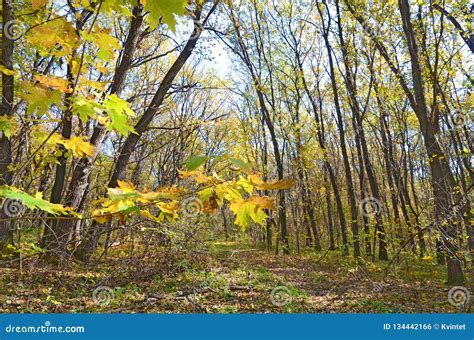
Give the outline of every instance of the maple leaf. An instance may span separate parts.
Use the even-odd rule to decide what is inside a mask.
[[[136,191],[135,186],[131,183],[126,182],[124,181],[118,180],[117,183],[118,183],[118,187],[124,192],[132,192]]]
[[[69,139],[64,139],[60,142],[66,149],[71,151],[72,152],[74,157],[78,158],[82,158],[87,155],[87,156],[92,157],[94,153],[95,149],[95,146],[94,146],[88,142],[87,142],[83,136],[76,136],[78,137],[73,137]]]
[[[10,117],[3,115],[4,116],[0,116],[0,138],[2,133],[6,136],[7,139],[10,139],[13,133],[16,129],[17,128],[17,124],[15,120],[11,117]]]
[[[40,84],[46,87],[53,89],[58,90],[65,93],[70,93],[73,91],[72,90],[69,86],[67,80],[57,77],[47,77],[43,75],[36,75],[35,78]]]
[[[244,161],[240,159],[234,158],[229,158],[230,162],[234,165],[236,166],[241,170],[245,172],[247,172],[251,170],[251,166],[247,163]]]
[[[15,75],[15,71],[9,69],[2,65],[0,65],[0,72],[6,75],[11,75],[9,76]]]
[[[184,15],[186,6],[188,2],[185,0],[142,0],[145,10],[149,12],[149,14],[147,17],[147,21],[149,25],[151,30],[155,29],[159,26],[161,17],[161,22],[165,23],[171,31],[175,31],[176,22],[175,15]]]
[[[263,224],[268,216],[262,209],[275,209],[275,204],[274,199],[269,197],[265,197],[253,196],[246,200],[244,199],[237,200],[230,204],[229,208],[236,216],[235,224],[240,226],[245,229],[249,226],[251,221],[252,221],[258,224]]]
[[[82,35],[87,41],[91,42],[99,48],[97,55],[98,58],[103,61],[110,61],[114,56],[115,50],[121,49],[121,44],[116,38],[111,35],[111,29],[101,29],[96,27],[95,31],[88,33],[83,32]]]
[[[85,141],[85,137],[81,136],[72,137],[71,139],[66,139],[57,133],[53,133],[49,138],[46,143],[49,145],[61,145],[72,153],[73,157],[78,158],[82,158],[86,156],[86,155],[90,157],[94,155],[95,147],[87,141]],[[47,135],[42,133],[38,135],[40,139],[45,139]]]
[[[212,176],[208,176],[204,174],[200,171],[195,171],[197,170],[191,171],[179,170],[180,177],[184,179],[187,178],[191,178],[197,182],[195,183],[202,184],[206,184],[206,185],[219,183],[220,181],[216,178]]]
[[[164,214],[159,214],[158,217],[155,216],[148,211],[149,210],[144,209],[140,211],[140,214],[144,217],[153,221],[157,223],[162,223],[164,219]]]
[[[55,204],[45,200],[42,197],[42,192],[37,192],[34,197],[14,187],[6,186],[0,186],[0,197],[12,200],[16,200],[19,201],[30,210],[38,209],[45,212],[55,216],[64,215],[72,215],[76,217],[81,218],[82,216],[74,211],[72,208],[66,207],[60,204]]]
[[[252,174],[248,175],[248,181],[256,187],[261,190],[272,190],[277,189],[279,190],[291,188],[294,184],[294,180],[290,179],[276,180],[277,181],[266,182],[262,180],[261,179],[259,174]]]
[[[192,171],[197,169],[198,168],[208,160],[209,159],[205,156],[195,156],[193,157],[192,157],[186,161],[185,166],[188,171]]]
[[[40,84],[34,84],[27,82],[20,82],[20,97],[24,99],[28,104],[27,113],[31,114],[37,111],[39,115],[46,113],[53,104],[61,108],[62,101],[61,92],[57,90],[51,90],[45,87]]]
[[[129,125],[128,120],[128,116],[134,117],[135,115],[133,111],[129,106],[129,103],[114,94],[108,96],[104,102],[104,107],[107,114],[110,120],[106,125],[109,130],[115,130],[122,134],[122,135],[127,136],[131,133],[136,133],[133,127]]]
[[[49,2],[49,0],[31,0],[32,8],[34,9],[38,9],[40,8]]]
[[[26,40],[38,48],[38,53],[43,56],[52,55],[59,57],[69,55],[72,53],[72,49],[76,47],[80,42],[79,37],[76,32],[74,26],[63,17],[59,17],[31,28],[25,36]]]

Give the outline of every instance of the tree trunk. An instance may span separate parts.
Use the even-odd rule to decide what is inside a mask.
[[[329,39],[330,23],[331,19],[329,19],[328,27],[325,27],[323,16],[320,8],[318,7],[319,14],[323,23],[323,36],[327,52],[329,64],[329,69],[334,102],[336,110],[338,132],[339,132],[340,145],[343,161],[347,190],[348,198],[351,214],[351,226],[354,251],[354,255],[356,258],[361,256],[360,249],[359,232],[357,219],[358,213],[357,214],[358,207],[356,202],[349,159],[346,147],[346,138],[345,129],[340,102],[333,58],[331,45]],[[327,15],[330,16],[330,11],[327,7]]]
[[[0,186],[5,185],[10,185],[12,180],[12,173],[10,167],[12,163],[12,150],[11,141],[2,133],[0,133]],[[12,113],[14,98],[14,79],[13,75],[8,75],[2,72],[2,97],[0,111],[0,116],[11,117]],[[0,211],[0,255],[8,255],[12,252],[6,247],[13,242],[13,222],[8,220],[10,216],[5,212],[6,208],[3,204]],[[5,34],[2,34],[2,65],[9,70],[13,69],[13,63],[14,41]],[[2,16],[3,28],[7,22],[14,20],[14,0],[2,0]]]

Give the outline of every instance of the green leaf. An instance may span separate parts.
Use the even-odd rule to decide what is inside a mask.
[[[11,200],[15,200],[19,201],[27,207],[28,209],[33,210],[38,209],[45,212],[55,216],[64,215],[73,215],[80,218],[80,215],[73,212],[71,208],[68,208],[60,204],[55,204],[41,198],[42,194],[39,192],[34,196],[30,196],[30,195],[16,188],[7,186],[2,186],[0,189],[0,197],[5,198]]]
[[[131,133],[137,133],[134,129],[128,122],[128,116],[136,116],[129,106],[128,102],[120,98],[114,94],[113,95],[108,96],[104,103],[105,110],[110,118],[110,123],[106,125],[109,130],[115,130],[122,134],[122,135],[127,136]]]
[[[185,0],[146,0],[144,7],[149,13],[146,18],[151,30],[155,29],[159,26],[160,22],[160,18],[163,23],[167,24],[170,30],[175,31],[176,22],[175,15],[185,15],[185,8],[188,2]]]
[[[16,128],[16,123],[14,119],[10,117],[6,116],[0,116],[0,139],[3,133],[5,135],[7,139],[10,139],[13,133]]]
[[[185,166],[188,171],[193,171],[200,167],[200,166],[206,162],[208,158],[204,156],[193,156],[195,157],[191,157],[187,162],[186,160]]]
[[[102,113],[104,109],[100,104],[92,100],[87,99],[82,96],[78,96],[74,101],[72,110],[74,114],[78,115],[82,122],[85,124],[89,118],[96,119],[96,117]]]
[[[245,230],[249,226],[251,221],[252,221],[258,224],[263,224],[268,216],[262,209],[273,209],[275,208],[273,199],[269,197],[259,197],[255,196],[245,200],[238,200],[230,204],[230,210],[236,215],[235,224],[241,226]]]
[[[6,75],[11,75],[9,76],[15,75],[15,71],[9,69],[2,65],[0,65],[0,72]]]
[[[58,90],[51,90],[39,84],[34,84],[27,82],[21,82],[19,87],[20,91],[20,97],[24,99],[28,104],[27,110],[27,114],[32,114],[36,112],[40,115],[42,114],[46,114],[51,106],[54,105],[60,108],[62,107],[62,93]]]
[[[240,168],[241,170],[246,172],[251,171],[251,166],[247,163],[244,161],[240,159],[233,158],[229,158],[232,164]]]

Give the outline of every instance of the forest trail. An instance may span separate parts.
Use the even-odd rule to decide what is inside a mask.
[[[5,312],[78,312],[197,313],[342,313],[346,312],[367,313],[455,312],[456,308],[447,302],[447,289],[443,281],[443,268],[427,260],[418,265],[408,261],[410,267],[403,268],[403,263],[398,265],[398,272],[392,272],[384,279],[383,267],[369,263],[363,269],[343,260],[334,252],[311,254],[299,256],[277,256],[241,243],[227,242],[216,242],[203,254],[180,256],[165,254],[153,256],[153,264],[149,264],[151,258],[115,263],[116,271],[110,272],[106,268],[94,267],[87,269],[76,267],[74,271],[61,271],[26,264],[22,276],[17,270],[1,269],[0,284],[10,293],[0,297],[0,311]],[[114,260],[110,257],[107,261],[109,267]],[[417,271],[421,266],[425,266],[423,271]],[[431,272],[426,272],[427,265]]]

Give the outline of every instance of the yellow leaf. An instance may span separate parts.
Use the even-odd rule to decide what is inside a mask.
[[[265,209],[275,209],[276,207],[275,199],[273,197],[263,196],[252,196],[246,201],[253,204],[254,204],[259,207]]]
[[[10,75],[11,76],[15,74],[15,71],[9,69],[2,65],[0,65],[0,72],[1,72],[6,75]]]
[[[100,62],[98,62],[96,66],[97,70],[104,74],[109,74],[111,72],[110,68],[109,68],[105,66]]]
[[[163,222],[163,218],[157,217],[153,215],[147,210],[141,210],[140,213],[143,217],[147,218],[157,223],[159,223]],[[160,216],[162,216],[161,214]]]
[[[93,81],[83,77],[80,78],[80,83],[81,89],[86,90],[88,90],[88,88],[97,89],[95,90],[103,91],[107,85],[109,83],[105,82]]]
[[[230,204],[229,209],[236,215],[235,224],[236,224],[244,228],[248,227],[251,221],[252,221],[258,224],[263,224],[266,218],[268,217],[262,209],[275,209],[275,203],[274,199],[269,197],[265,197],[253,196],[246,200],[244,199],[237,200]]]
[[[44,114],[47,113],[50,106],[55,105],[61,107],[62,103],[61,92],[57,90],[50,90],[46,87],[40,84],[33,84],[29,82],[21,82],[19,87],[20,93],[19,95],[28,103],[27,113],[32,113],[36,111],[40,114]]]
[[[111,215],[103,215],[101,212],[101,210],[94,210],[92,213],[93,219],[100,224],[104,224],[105,223],[111,219]]]
[[[38,9],[48,3],[49,0],[31,0],[32,8],[34,9]]]
[[[283,189],[287,189],[293,186],[294,184],[294,180],[290,179],[285,179],[278,181],[264,182],[264,181],[260,179],[260,175],[258,174],[251,174],[249,175],[248,176],[248,180],[259,189],[262,190],[272,190],[277,189],[281,190]]]
[[[86,156],[92,157],[95,150],[95,146],[84,140],[86,138],[82,136],[73,137],[70,139],[64,139],[60,134],[54,133],[49,138],[46,145],[63,145],[65,149],[66,149],[72,152],[73,157],[77,158],[81,158]],[[41,134],[40,139],[46,138],[46,134]]]
[[[208,176],[197,170],[193,171],[191,171],[179,170],[180,177],[184,179],[187,178],[191,178],[195,180],[198,184],[206,184],[206,185],[218,183],[221,181],[212,176]]]
[[[26,38],[29,42],[37,47],[41,56],[52,55],[59,57],[69,55],[72,53],[72,49],[78,45],[79,41],[79,37],[74,26],[63,17],[55,18],[55,19],[33,27],[27,33]]]
[[[57,77],[47,77],[43,75],[36,75],[35,78],[39,83],[46,87],[47,87],[58,90],[62,92],[69,93],[73,90],[69,88],[67,80]]]
[[[173,201],[168,203],[162,202],[157,203],[157,205],[160,209],[162,211],[167,214],[171,215],[175,218],[179,217],[177,213],[179,209],[179,206],[177,202]]]
[[[133,184],[123,181],[118,180],[118,182],[117,182],[120,189],[122,189],[122,191],[126,193],[129,192],[135,192],[136,190]]]
[[[72,151],[74,157],[81,158],[87,155],[87,156],[92,157],[96,148],[93,145],[88,142],[86,142],[82,136],[76,136],[78,137],[73,137],[70,139],[62,139],[61,144],[67,149],[71,151]]]

